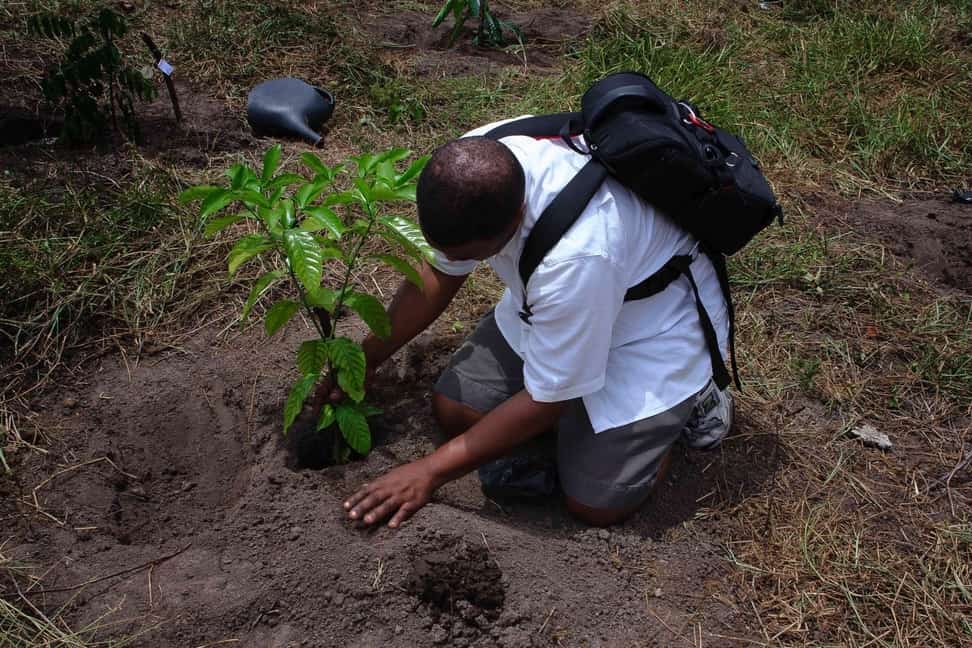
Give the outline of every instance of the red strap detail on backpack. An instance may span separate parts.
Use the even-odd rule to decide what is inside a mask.
[[[695,112],[690,105],[685,102],[679,102],[679,105],[686,111],[686,116],[682,118],[683,123],[699,127],[711,134],[715,132],[715,129],[713,125],[700,118]]]

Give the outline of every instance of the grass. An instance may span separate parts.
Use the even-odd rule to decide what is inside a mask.
[[[761,241],[732,260],[738,312],[738,338],[745,390],[738,396],[743,408],[775,430],[788,461],[767,492],[750,497],[722,514],[733,520],[722,530],[745,604],[755,611],[761,641],[774,646],[953,646],[968,642],[972,600],[967,596],[972,560],[968,486],[942,483],[972,447],[968,425],[972,395],[972,302],[960,296],[940,294],[878,245],[814,227],[812,210],[793,209],[789,230],[771,230]],[[868,421],[890,436],[896,447],[890,455],[867,449],[843,436],[848,429]]]
[[[196,220],[173,205],[172,197],[181,187],[176,177],[153,165],[137,163],[131,177],[106,182],[95,174],[80,174],[92,183],[77,183],[70,177],[62,179],[64,184],[49,181],[24,184],[0,181],[0,288],[5,296],[0,312],[0,358],[6,369],[1,387],[5,400],[23,395],[44,382],[65,357],[65,353],[119,335],[141,347],[146,338],[155,335],[164,319],[189,311],[205,282],[193,281],[193,274],[202,270],[192,259],[201,248]]]
[[[778,177],[807,179],[825,184],[838,166],[871,182],[896,189],[928,187],[931,182],[962,182],[972,156],[972,146],[953,126],[972,120],[972,104],[966,99],[972,56],[957,43],[961,33],[955,26],[969,21],[969,6],[966,2],[938,3],[921,1],[893,12],[876,3],[829,3],[827,13],[807,6],[797,12],[732,12],[715,25],[711,14],[720,9],[720,3],[679,8],[665,3],[647,15],[635,17],[627,9],[612,13],[600,22],[591,38],[575,53],[572,77],[581,88],[605,73],[632,68],[644,70],[673,95],[696,102],[713,121],[740,133]]]
[[[972,495],[962,462],[972,445],[972,303],[966,295],[940,290],[877,244],[822,225],[821,214],[863,194],[901,199],[959,184],[972,177],[972,147],[959,126],[972,122],[970,33],[972,8],[967,0],[886,3],[839,0],[788,0],[770,11],[734,1],[626,3],[590,8],[597,19],[590,36],[566,45],[561,73],[538,75],[517,65],[441,79],[414,74],[409,65],[412,51],[376,47],[365,7],[242,0],[183,0],[173,11],[135,10],[132,21],[151,30],[193,84],[239,108],[252,84],[269,76],[296,75],[338,91],[338,108],[325,155],[403,143],[419,151],[495,118],[573,107],[588,82],[609,71],[642,68],[673,94],[697,102],[711,120],[743,134],[787,204],[788,226],[771,229],[731,261],[738,313],[738,344],[744,387],[738,405],[757,429],[743,432],[776,434],[784,460],[766,488],[737,501],[726,496],[715,532],[724,543],[735,582],[726,584],[758,644],[793,646],[958,646],[972,643]],[[130,174],[106,180],[55,161],[43,166],[53,179],[28,181],[19,176],[0,176],[0,350],[5,401],[26,411],[27,400],[14,401],[99,344],[129,345],[186,330],[186,321],[211,317],[237,293],[223,290],[224,241],[202,242],[193,215],[177,207],[174,197],[186,183],[199,181],[200,171],[133,158]],[[30,630],[53,645],[78,646],[60,619],[1,599],[0,628],[18,639]],[[497,293],[497,282],[480,271],[446,321],[468,329]],[[32,449],[10,412],[0,412],[0,458],[15,471]],[[847,438],[846,431],[865,421],[889,434],[896,448],[884,455]],[[410,9],[434,13],[433,4],[409,2]],[[217,173],[227,160],[217,158],[202,174]],[[16,32],[5,26],[0,38],[15,43]]]
[[[179,55],[181,64],[193,70],[193,76],[212,79],[218,83],[221,94],[229,94],[239,101],[250,80],[267,76],[274,70],[304,66],[301,71],[311,72],[307,79],[311,83],[321,80],[325,67],[320,63],[329,60],[328,46],[337,37],[337,29],[330,15],[319,9],[291,0],[273,0],[266,2],[247,0],[193,0],[182,4],[180,15],[173,20],[166,20],[159,30],[165,34],[168,46]]]

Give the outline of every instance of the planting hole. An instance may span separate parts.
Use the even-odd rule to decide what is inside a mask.
[[[445,615],[466,617],[482,615],[494,620],[502,610],[505,600],[505,590],[502,580],[502,573],[485,546],[473,544],[455,536],[443,535],[435,538],[429,546],[423,546],[421,554],[413,559],[411,573],[408,584],[409,591],[429,606],[431,614],[435,617]]]

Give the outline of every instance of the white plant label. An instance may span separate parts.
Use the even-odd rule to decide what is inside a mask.
[[[158,69],[166,76],[171,76],[175,68],[167,61],[164,58],[159,60],[157,64]]]

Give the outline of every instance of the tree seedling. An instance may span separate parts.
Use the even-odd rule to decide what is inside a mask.
[[[251,233],[242,236],[228,254],[229,276],[233,277],[244,264],[259,256],[272,268],[255,280],[242,308],[241,319],[245,323],[254,307],[277,282],[287,282],[291,295],[275,302],[266,310],[264,325],[267,335],[272,336],[302,310],[318,333],[317,337],[300,344],[295,357],[300,376],[290,391],[283,410],[283,432],[288,432],[315,387],[323,383],[340,387],[347,397],[336,404],[324,403],[317,414],[316,430],[319,434],[337,425],[341,434],[334,434],[333,462],[345,463],[353,452],[363,456],[371,450],[372,440],[367,418],[381,411],[365,402],[366,359],[361,346],[348,337],[338,336],[336,324],[347,308],[356,313],[376,336],[387,337],[390,333],[390,321],[382,303],[371,294],[352,289],[354,274],[364,257],[381,261],[420,287],[421,277],[413,264],[431,256],[431,250],[416,223],[405,217],[384,212],[389,203],[414,202],[417,178],[428,158],[420,158],[401,172],[395,167],[411,153],[401,148],[349,158],[355,170],[346,173],[347,163],[329,167],[310,151],[299,157],[312,176],[278,171],[282,150],[277,144],[266,152],[260,174],[244,164],[233,164],[227,171],[229,186],[195,186],[181,193],[182,202],[200,201],[200,218],[209,237],[237,222],[252,223]],[[369,240],[380,237],[402,254],[369,254]],[[330,276],[342,277],[335,286],[326,286],[323,281]]]
[[[77,21],[50,13],[36,14],[28,20],[28,33],[61,43],[70,39],[63,51],[62,60],[48,70],[42,82],[42,90],[46,101],[56,105],[64,104],[65,118],[62,139],[71,144],[87,143],[105,135],[109,126],[122,131],[132,140],[137,139],[139,132],[135,111],[136,100],[146,101],[156,97],[156,88],[141,72],[127,65],[116,43],[129,31],[124,17],[107,8],[103,8],[91,17]],[[121,127],[118,122],[119,111],[121,115]]]
[[[454,24],[449,40],[449,46],[454,45],[467,19],[475,15],[480,21],[473,40],[474,45],[486,47],[503,47],[509,44],[504,35],[504,30],[511,32],[521,44],[523,40],[523,34],[519,26],[513,23],[497,19],[489,9],[487,0],[447,0],[433,20],[432,27],[438,27],[451,12],[453,16]]]

